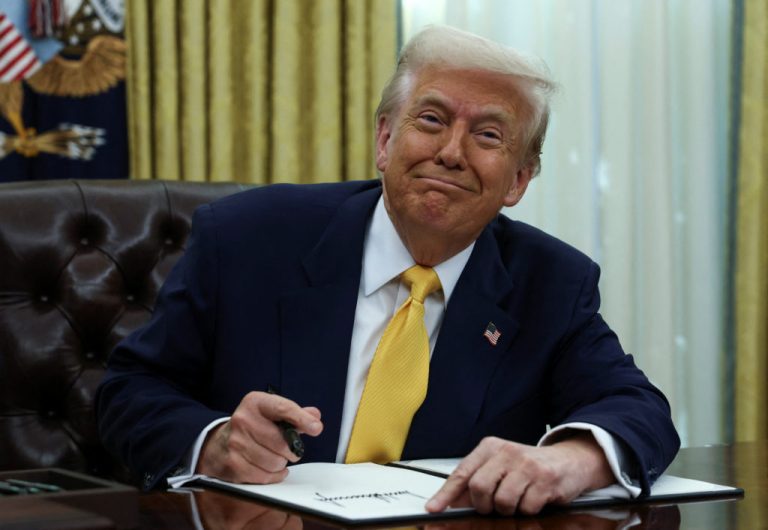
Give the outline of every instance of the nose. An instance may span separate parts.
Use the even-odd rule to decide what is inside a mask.
[[[444,138],[441,138],[441,143],[434,159],[435,164],[442,165],[448,169],[457,169],[462,170],[466,168],[467,164],[464,143],[465,134],[458,125],[447,129],[443,134]]]

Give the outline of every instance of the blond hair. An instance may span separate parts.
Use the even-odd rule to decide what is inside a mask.
[[[408,97],[413,80],[422,68],[433,66],[455,69],[485,70],[513,77],[519,86],[521,95],[530,107],[529,123],[524,126],[525,161],[532,166],[534,176],[540,172],[540,155],[547,127],[550,109],[550,97],[556,88],[545,63],[539,58],[513,49],[476,35],[446,26],[428,26],[409,40],[401,50],[395,72],[384,87],[376,115],[377,124],[381,115],[394,115]]]

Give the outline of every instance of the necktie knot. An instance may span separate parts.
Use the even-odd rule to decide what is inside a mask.
[[[402,278],[405,283],[411,287],[410,296],[422,304],[427,296],[441,288],[441,284],[439,278],[433,268],[429,267],[424,267],[420,265],[414,265],[403,273]]]

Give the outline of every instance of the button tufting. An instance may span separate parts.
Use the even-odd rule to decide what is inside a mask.
[[[188,220],[196,206],[237,190],[242,186],[235,184],[199,187],[190,183],[173,183],[169,187],[153,181],[109,182],[57,180],[34,186],[16,186],[0,194],[0,275],[0,385],[0,423],[21,406],[32,416],[9,427],[0,425],[0,467],[10,461],[31,468],[86,463],[93,473],[127,477],[115,460],[108,455],[99,440],[93,414],[96,387],[108,363],[110,342],[138,327],[152,308],[157,289],[180,255],[189,233]],[[160,469],[144,467],[132,478],[140,484],[146,470],[146,486],[154,486],[161,477]],[[29,207],[35,223],[17,213]],[[167,215],[168,204],[174,204],[174,216]],[[39,384],[28,388],[28,377]],[[62,446],[62,436],[74,439]],[[5,292],[16,293],[18,300]]]

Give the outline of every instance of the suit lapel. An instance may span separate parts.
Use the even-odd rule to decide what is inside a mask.
[[[470,433],[482,409],[489,383],[499,362],[507,352],[519,325],[506,311],[506,301],[512,288],[512,283],[498,253],[498,246],[489,228],[486,228],[479,238],[449,302],[431,361],[428,394],[423,405],[414,417],[402,458],[416,458],[432,456],[460,456],[468,451],[466,435]],[[501,333],[495,346],[483,335],[490,323]]]
[[[381,191],[379,186],[354,195],[340,206],[314,250],[302,261],[309,286],[284,293],[280,300],[282,369],[281,393],[302,405],[317,406],[323,413],[324,433],[316,438],[305,437],[307,452],[313,455],[313,460],[334,461],[337,449],[353,323],[360,277],[364,236],[367,223]]]

